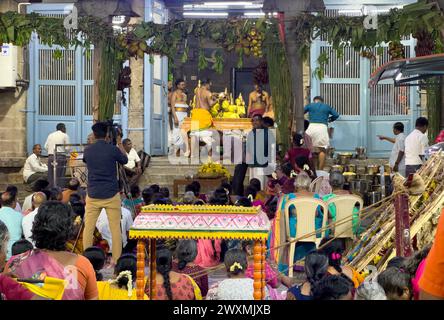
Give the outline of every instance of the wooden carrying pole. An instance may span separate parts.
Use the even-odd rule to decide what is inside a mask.
[[[139,240],[138,239],[137,248],[137,263],[136,284],[136,291],[137,299],[139,300],[143,300],[145,291],[144,277],[145,275],[145,243],[143,239]]]
[[[397,256],[407,257],[412,254],[411,242],[410,237],[410,227],[409,204],[409,198],[406,192],[395,196],[395,228],[396,250]]]

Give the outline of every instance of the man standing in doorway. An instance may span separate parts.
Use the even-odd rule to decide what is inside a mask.
[[[323,102],[323,98],[319,96],[314,97],[314,102],[304,107],[304,113],[309,113],[309,119],[310,123],[306,133],[311,137],[313,144],[316,153],[319,153],[318,160],[319,160],[318,167],[319,170],[323,170],[325,165],[326,151],[330,144],[329,142],[328,123],[337,120],[339,116],[338,112],[328,105]]]
[[[255,90],[249,94],[248,112],[248,116],[249,118],[253,118],[253,116],[258,114],[262,116],[269,111],[270,101],[270,100],[269,96],[267,92],[263,90],[261,86],[257,84],[255,84],[254,88]]]
[[[113,263],[116,263],[122,252],[121,215],[121,201],[119,191],[119,184],[117,176],[117,164],[125,165],[128,161],[125,150],[121,141],[121,136],[117,136],[117,147],[108,142],[108,124],[101,122],[93,124],[92,128],[96,141],[92,144],[85,147],[83,161],[86,163],[88,171],[88,187],[86,200],[85,221],[85,226],[83,236],[83,248],[89,248],[93,243],[93,236],[96,224],[102,209],[105,209],[109,222],[112,239],[112,255]]]
[[[378,136],[380,140],[385,140],[390,142],[394,144],[392,150],[389,161],[390,166],[394,172],[399,172],[403,177],[406,174],[405,169],[405,141],[406,137],[404,133],[404,125],[400,122],[396,122],[393,127],[393,133],[395,134],[395,138],[391,138],[383,136]]]
[[[405,142],[405,153],[406,175],[407,178],[411,173],[415,173],[421,166],[423,163],[424,158],[425,150],[428,146],[428,138],[426,134],[425,134],[428,128],[428,121],[425,117],[421,117],[416,120],[415,129],[406,137]]]
[[[40,158],[42,150],[40,143],[33,146],[33,152],[27,159],[24,166],[23,175],[24,181],[32,187],[34,182],[40,179],[47,180],[48,172],[48,166],[42,162]]]
[[[171,132],[171,143],[170,147],[175,150],[179,151],[179,149],[185,142],[188,137],[183,135],[181,131],[181,126],[184,119],[188,116],[189,108],[187,102],[187,96],[185,92],[186,86],[186,82],[182,79],[178,79],[175,84],[176,84],[176,90],[172,93],[171,98],[171,113],[173,125]],[[184,151],[187,153],[187,150]],[[184,145],[187,146],[187,144]]]
[[[58,186],[64,186],[63,180],[65,176],[67,159],[66,156],[66,148],[63,146],[58,146],[56,151],[55,146],[58,145],[64,145],[69,144],[69,138],[66,132],[66,127],[64,123],[59,123],[56,127],[56,131],[52,133],[48,136],[45,144],[45,148],[48,152],[48,175],[49,187]],[[54,175],[54,164],[56,165],[55,176]]]

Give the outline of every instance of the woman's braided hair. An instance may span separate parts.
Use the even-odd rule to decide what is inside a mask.
[[[157,252],[156,264],[157,272],[158,272],[162,275],[163,279],[164,280],[163,285],[166,291],[167,296],[169,300],[173,300],[173,296],[171,288],[170,278],[169,274],[172,268],[172,253],[167,249],[162,249]]]

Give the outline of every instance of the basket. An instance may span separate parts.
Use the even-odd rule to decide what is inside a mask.
[[[214,172],[210,172],[206,173],[199,173],[197,174],[198,178],[211,179],[215,179],[219,178],[223,176],[222,174]]]

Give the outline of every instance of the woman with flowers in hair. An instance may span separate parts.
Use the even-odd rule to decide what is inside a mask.
[[[248,265],[247,253],[245,251],[238,249],[230,249],[225,255],[224,263],[226,268],[228,278],[222,281],[210,288],[207,294],[207,300],[254,300],[253,292],[254,294],[254,280],[245,275]],[[269,297],[267,288],[266,290],[266,297]]]
[[[343,265],[343,254],[345,251],[345,244],[343,239],[334,238],[330,237],[324,237],[320,243],[318,253],[325,255],[328,259],[329,265],[327,272],[332,275],[339,275],[341,274],[347,276],[353,283],[356,289],[365,279],[355,270],[351,267],[347,265]]]
[[[137,300],[135,286],[137,266],[137,258],[132,254],[123,254],[118,260],[114,270],[115,279],[107,281],[98,281],[97,285],[99,293],[99,300]],[[144,295],[144,300],[148,300],[148,296]]]
[[[296,133],[293,137],[293,146],[285,153],[284,161],[289,162],[292,166],[293,170],[297,173],[308,170],[315,172],[315,167],[312,161],[312,154],[310,150],[305,146],[305,142],[304,137],[300,134]],[[301,167],[297,164],[296,159],[301,157],[305,157],[307,160],[308,169]]]

